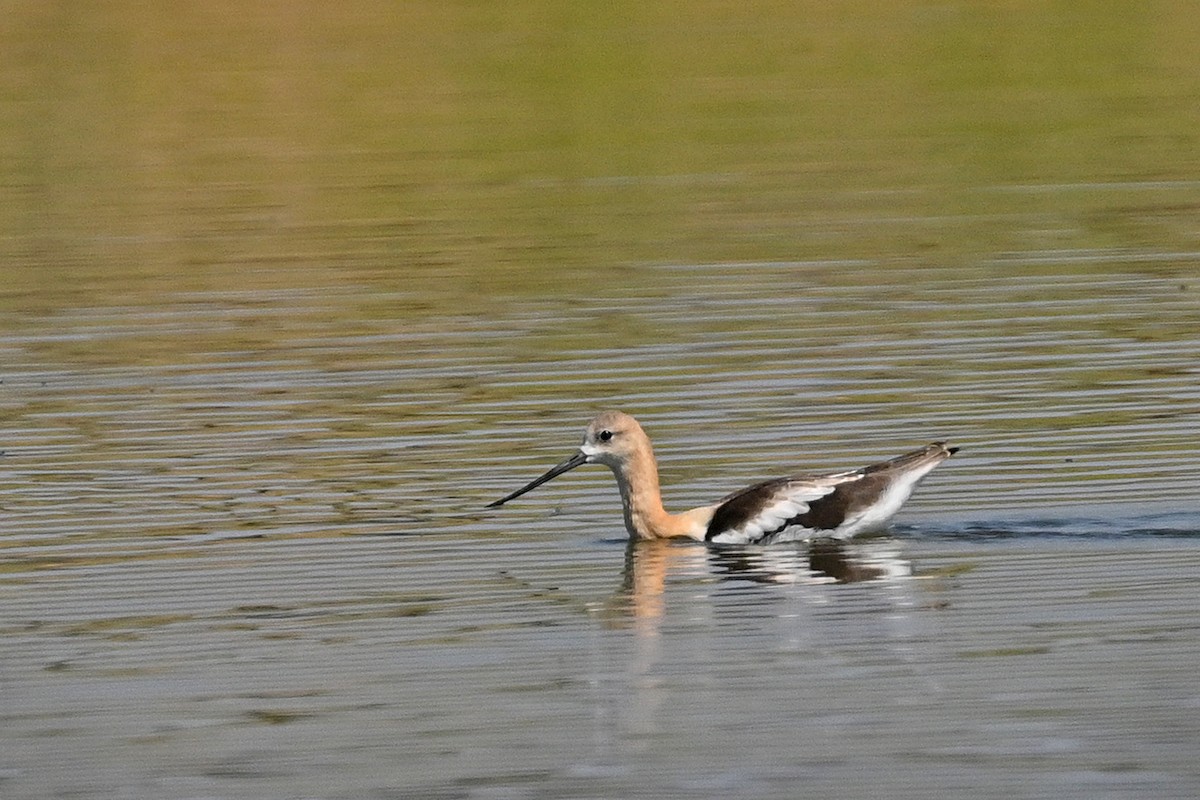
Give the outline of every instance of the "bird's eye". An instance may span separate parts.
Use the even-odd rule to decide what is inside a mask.
[[[611,440],[613,436],[612,431],[608,430],[602,430],[598,435],[598,439],[602,442],[607,442]]]

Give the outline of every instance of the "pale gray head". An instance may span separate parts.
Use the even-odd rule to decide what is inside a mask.
[[[638,453],[647,451],[650,446],[648,438],[638,422],[630,415],[617,411],[605,411],[594,418],[588,425],[579,451],[585,456],[587,463],[599,463],[616,468],[626,463]]]

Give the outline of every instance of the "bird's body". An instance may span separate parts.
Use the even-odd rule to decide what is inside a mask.
[[[620,490],[626,527],[633,539],[686,538],[720,544],[738,544],[801,541],[819,537],[846,538],[883,529],[905,502],[921,479],[957,450],[939,442],[901,456],[860,469],[825,475],[799,475],[764,481],[728,495],[716,503],[672,515],[663,508],[656,462],[649,439],[635,418],[618,411],[601,412],[589,425],[579,452],[519,490],[489,505],[496,507],[584,463],[603,463],[613,470]]]

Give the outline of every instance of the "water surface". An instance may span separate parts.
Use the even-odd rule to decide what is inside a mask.
[[[118,4],[71,14],[43,6],[10,9],[1,52],[0,276],[0,795],[6,798],[252,798],[931,797],[1192,797],[1200,793],[1195,574],[1200,566],[1200,259],[1194,15],[1165,3],[1130,10],[855,4],[733,9],[439,5],[342,10],[149,10]],[[669,507],[687,508],[769,475],[858,466],[942,438],[963,448],[921,486],[889,535],[837,549],[628,546],[611,475],[582,468],[495,512],[482,508],[571,453],[592,413],[610,406],[636,414],[656,442]]]

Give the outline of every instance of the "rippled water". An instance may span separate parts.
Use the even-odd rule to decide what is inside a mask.
[[[0,276],[0,797],[123,798],[1055,797],[1193,797],[1198,795],[1200,552],[1200,200],[1184,66],[1195,62],[1193,40],[1132,20],[1055,17],[1001,28],[1011,74],[991,75],[973,9],[952,5],[839,17],[814,8],[737,18],[746,39],[723,40],[730,19],[581,19],[502,18],[452,4],[405,16],[328,14],[313,23],[354,43],[338,50],[265,13],[220,22],[116,8],[112,17],[23,9],[0,57],[6,168]],[[890,535],[833,547],[628,546],[611,474],[581,468],[496,511],[483,507],[571,453],[592,413],[610,406],[637,414],[656,443],[668,506],[678,511],[771,475],[859,466],[941,438],[963,448],[920,486]],[[1080,40],[1042,51],[1039,30],[1081,30]],[[686,33],[706,30],[722,45],[699,57]],[[651,68],[632,77],[599,41]],[[1124,69],[1130,52],[1161,71]]]
[[[790,795],[798,785],[839,796],[990,790],[1030,796],[1184,796],[1199,784],[1191,761],[1196,721],[1197,506],[1194,291],[1178,276],[1076,273],[1070,263],[1041,274],[990,276],[988,266],[948,274],[870,265],[879,283],[864,289],[841,264],[639,266],[603,298],[494,298],[494,312],[463,318],[348,323],[363,302],[409,303],[403,291],[382,299],[367,285],[273,293],[188,293],[121,308],[80,306],[12,328],[5,335],[3,636],[6,796],[737,796]],[[690,546],[628,548],[608,471],[582,469],[495,513],[481,507],[570,452],[589,413],[611,404],[638,412],[657,442],[672,506],[703,502],[752,479],[793,469],[849,467],[942,436],[965,449],[928,479],[901,517],[894,536],[830,554],[785,547],[733,552]],[[240,324],[271,342],[236,343]],[[644,341],[612,331],[663,331]]]

